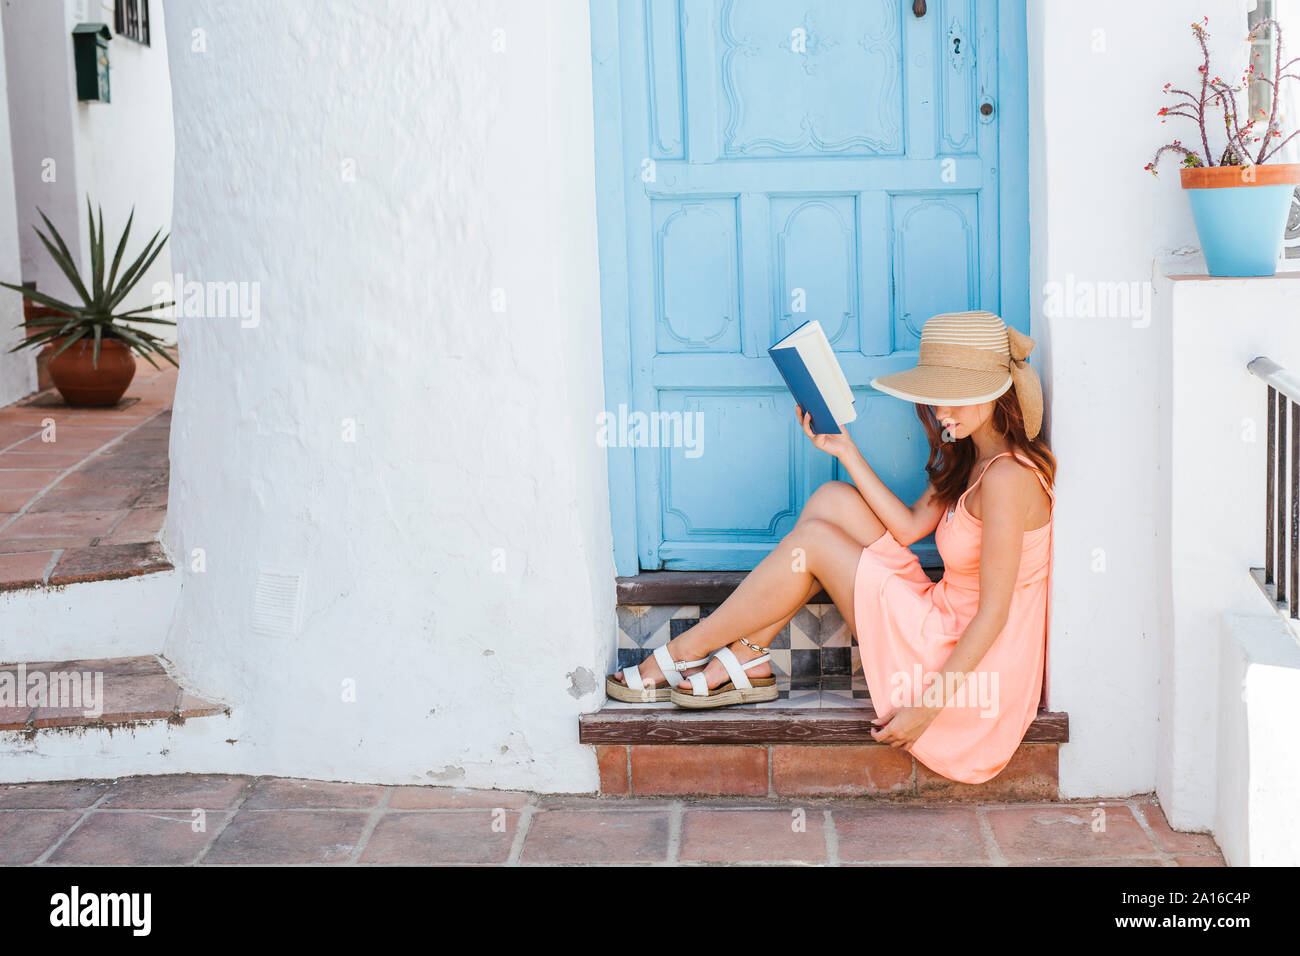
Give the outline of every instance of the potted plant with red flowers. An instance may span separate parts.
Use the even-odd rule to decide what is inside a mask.
[[[1165,85],[1164,93],[1178,97],[1179,101],[1158,111],[1160,117],[1183,117],[1198,124],[1201,152],[1185,147],[1179,139],[1161,147],[1145,168],[1155,174],[1157,164],[1166,151],[1182,154],[1181,183],[1188,196],[1209,273],[1215,276],[1273,276],[1282,245],[1295,185],[1300,183],[1300,165],[1268,162],[1298,133],[1283,137],[1278,121],[1278,87],[1282,81],[1300,79],[1292,70],[1300,61],[1299,57],[1283,63],[1281,27],[1274,18],[1261,21],[1246,35],[1249,42],[1268,26],[1276,31],[1276,51],[1270,74],[1250,65],[1237,87],[1211,72],[1205,17],[1201,22],[1190,25],[1203,53],[1198,93]],[[1244,119],[1236,98],[1251,82],[1264,83],[1271,93],[1272,109]],[[1217,153],[1210,148],[1211,113],[1221,109],[1226,146]]]
[[[174,365],[178,364],[165,349],[161,338],[126,323],[177,324],[154,314],[175,304],[170,301],[124,310],[121,304],[149,268],[168,238],[157,231],[134,260],[122,268],[125,249],[133,219],[133,211],[118,242],[111,263],[106,263],[102,207],[97,225],[88,199],[91,275],[84,282],[69,248],[45,214],[38,209],[52,239],[34,227],[43,244],[82,301],[73,305],[31,288],[6,282],[0,284],[47,308],[22,323],[35,333],[9,351],[49,344],[54,346],[48,365],[51,379],[69,405],[76,407],[100,407],[116,405],[135,375],[136,365],[133,353],[139,353],[157,369],[151,353],[159,354]]]

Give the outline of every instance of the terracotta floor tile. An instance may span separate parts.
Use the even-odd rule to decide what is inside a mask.
[[[683,815],[679,861],[726,862],[756,862],[789,861],[823,862],[827,859],[822,809],[810,806],[779,810],[727,811],[723,810],[686,810]],[[795,810],[803,810],[802,818],[796,815]],[[805,828],[801,831],[796,829],[796,822]]]
[[[89,807],[106,794],[110,788],[109,781],[95,780],[91,781],[58,781],[0,785],[0,809],[77,809]]]
[[[187,809],[151,813],[113,812],[95,812],[70,835],[47,860],[52,864],[107,865],[183,865],[196,860],[210,838],[210,828],[222,826],[228,814],[207,812],[202,819],[203,829],[196,833],[193,825],[196,818]]]
[[[169,485],[165,479],[145,488],[135,502],[135,508],[166,508],[168,504]]]
[[[19,469],[24,470],[52,468],[62,470],[79,465],[85,458],[85,454],[74,452],[44,451],[37,452],[6,451],[0,454],[0,469]]]
[[[46,571],[55,553],[51,551],[9,554],[0,554],[0,588],[23,587],[41,584],[44,580]]]
[[[13,489],[9,490],[0,490],[0,513],[7,514],[17,513],[29,507],[37,496],[40,489]]]
[[[6,449],[11,452],[30,453],[36,455],[48,452],[73,453],[85,455],[103,448],[108,442],[121,436],[126,430],[115,430],[115,434],[105,436],[84,433],[78,434],[74,431],[75,425],[62,428],[56,425],[54,431],[55,439],[47,442],[45,434],[37,434]]]
[[[46,512],[21,516],[0,531],[6,538],[66,535],[91,535],[106,534],[125,513],[125,509],[106,511],[102,510],[82,512]]]
[[[11,423],[0,419],[0,449],[4,449],[23,442],[35,435],[39,435],[41,427],[39,423],[27,424]]]
[[[166,508],[142,508],[136,507],[131,510],[103,542],[107,544],[145,543],[158,539],[166,517]]]
[[[611,809],[587,811],[546,811],[533,816],[520,859],[524,863],[642,863],[664,861],[667,857],[669,829],[669,813]]]
[[[1161,807],[1155,802],[1141,805],[1141,810],[1161,849],[1172,854],[1188,855],[1219,854],[1219,848],[1210,834],[1176,832],[1171,828]]]
[[[8,706],[0,707],[0,730],[17,730],[26,728],[35,708],[24,704],[23,706]]]
[[[58,663],[67,666],[98,671],[105,674],[106,679],[111,678],[131,676],[167,676],[167,670],[156,655],[141,655],[129,657],[105,659],[85,659]]]
[[[167,472],[154,468],[106,468],[102,466],[92,469],[88,464],[68,475],[59,482],[58,489],[81,488],[97,488],[120,487],[141,489],[151,486]]]
[[[987,860],[988,854],[975,808],[965,807],[900,807],[833,809],[833,818],[841,861],[943,861],[954,862]]]
[[[1226,862],[1222,855],[1180,855],[1175,857],[1175,861],[1179,867],[1227,867]]]
[[[253,781],[250,777],[224,775],[181,775],[168,775],[132,777],[117,781],[101,807],[116,809],[131,808],[144,809],[229,809],[239,802],[251,788]]]
[[[997,845],[1008,861],[1056,860],[1130,856],[1155,856],[1156,850],[1128,808],[1122,805],[1079,804],[1055,807],[998,808],[986,811]],[[1104,809],[1104,817],[1097,813],[1098,808]],[[1105,830],[1099,829],[1103,819]]]
[[[79,701],[51,701],[48,705],[38,707],[32,722],[35,727],[71,726],[139,720],[164,719],[172,715],[179,696],[179,688],[169,676],[118,676],[104,675],[92,666],[86,667],[71,665],[60,665],[59,670],[80,675],[81,697]]]
[[[262,778],[257,781],[242,808],[247,809],[304,808],[346,808],[369,809],[379,805],[385,790],[384,786],[285,778]]]
[[[33,863],[72,826],[77,822],[81,815],[78,811],[0,810],[0,865],[19,865]]]
[[[91,536],[47,536],[12,538],[5,538],[0,531],[0,554],[30,553],[36,551],[49,551],[85,547],[90,547],[95,538]],[[0,514],[0,528],[10,516]]]
[[[86,512],[115,512],[130,508],[139,494],[138,489],[124,488],[66,488],[56,487],[38,498],[28,509],[28,514],[51,512],[73,513]]]
[[[1160,867],[1164,865],[1162,861],[1154,857],[1125,857],[1115,858],[1041,859],[1013,861],[1008,861],[1008,866],[1016,867]]]
[[[393,788],[388,805],[389,810],[406,810],[482,808],[520,809],[527,802],[529,795],[523,792],[496,790],[472,790],[422,786],[399,786]]]
[[[502,863],[507,861],[520,815],[514,811],[428,811],[385,814],[378,822],[360,859],[361,863],[394,863],[417,864],[450,863]]]
[[[369,815],[363,812],[278,810],[240,810],[217,838],[213,846],[200,862],[207,864],[220,863],[267,864],[335,864],[348,862],[362,835]]]
[[[0,490],[10,491],[17,490],[40,490],[50,485],[64,472],[60,469],[23,469],[21,470],[0,470]]]
[[[59,584],[90,580],[99,580],[171,569],[172,565],[158,542],[123,544],[100,544],[89,548],[69,549],[64,552],[49,579],[50,584]]]

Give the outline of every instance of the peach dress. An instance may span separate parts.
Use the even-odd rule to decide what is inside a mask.
[[[940,582],[931,582],[916,556],[887,530],[862,552],[856,572],[853,600],[862,667],[875,711],[884,718],[897,706],[921,705],[924,701],[916,698],[942,668],[979,606],[979,562],[982,522],[967,511],[964,498],[977,486],[991,463],[1011,451],[991,458],[977,479],[940,520],[934,536],[946,569]],[[1015,458],[1034,470],[1052,501],[1048,523],[1024,533],[1021,560],[1007,623],[954,698],[915,741],[909,752],[927,767],[951,780],[979,784],[997,775],[1008,763],[1038,711],[1044,674],[1054,495],[1042,473],[1025,457],[1015,452]]]

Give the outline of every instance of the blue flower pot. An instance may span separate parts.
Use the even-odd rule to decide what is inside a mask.
[[[1300,164],[1267,164],[1253,167],[1206,167],[1184,168],[1181,172],[1183,186],[1188,196],[1209,274],[1223,277],[1270,276],[1275,273],[1296,183],[1300,182]]]

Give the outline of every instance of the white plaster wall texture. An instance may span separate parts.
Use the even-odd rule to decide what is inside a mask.
[[[167,544],[185,577],[166,654],[197,687],[231,701],[244,714],[243,769],[331,778],[584,791],[596,788],[595,754],[577,743],[577,715],[597,707],[617,625],[604,451],[595,445],[594,421],[602,403],[588,29],[585,3],[340,2],[229,6],[209,0],[181,0],[167,8],[177,148],[174,263],[189,277],[261,283],[261,324],[243,329],[237,320],[181,320],[184,361],[176,399]],[[303,624],[296,634],[268,636],[252,631],[252,600],[262,564],[303,574]],[[189,49],[194,30],[204,31],[206,53]],[[203,549],[206,571],[193,571],[194,549]],[[493,289],[504,296],[504,311],[493,311]]]
[[[1171,281],[1165,296],[1171,303],[1169,431],[1171,487],[1167,563],[1171,573],[1172,628],[1161,658],[1160,767],[1159,796],[1173,827],[1206,828],[1214,822],[1216,782],[1236,758],[1216,753],[1222,612],[1259,609],[1259,591],[1245,571],[1264,565],[1267,433],[1266,384],[1246,370],[1247,362],[1262,354],[1290,369],[1300,369],[1300,274],[1248,279],[1187,279]],[[1270,733],[1257,705],[1250,726],[1253,734]]]
[[[1295,866],[1300,863],[1300,825],[1294,813],[1296,792],[1300,792],[1300,744],[1292,731],[1300,718],[1300,651],[1293,628],[1279,617],[1269,600],[1256,587],[1249,603],[1250,611],[1222,615],[1218,681],[1218,752],[1214,836],[1229,866]]]
[[[49,216],[76,255],[80,256],[85,234],[85,213],[77,211],[83,200],[77,195],[74,132],[76,94],[65,3],[40,0],[12,0],[0,6],[4,25],[8,101],[23,280],[36,281],[38,288],[60,297],[75,294],[40,242],[32,226],[41,222],[36,209],[42,209]]]
[[[76,583],[52,588],[36,587],[0,592],[0,662],[79,660],[159,654],[172,621],[180,586],[179,571],[171,570],[122,579]]]
[[[85,2],[85,14],[107,25],[115,35],[110,45],[111,104],[77,102],[74,121],[77,152],[79,201],[84,204],[86,193],[104,211],[106,239],[116,240],[134,207],[135,216],[128,253],[137,254],[158,228],[167,234],[171,222],[174,143],[163,3],[150,3],[151,45],[116,35],[113,0],[66,0],[69,13],[68,33],[79,19],[78,2]],[[155,302],[154,283],[172,281],[170,241],[126,300],[122,308],[140,307]],[[174,328],[140,323],[136,326],[175,342]]]
[[[1245,58],[1245,0],[1216,0],[1171,12],[1168,4],[1135,4],[1112,0],[1077,5],[1033,0],[1029,3],[1031,252],[1032,330],[1039,343],[1048,416],[1047,433],[1060,465],[1050,637],[1050,707],[1071,714],[1071,742],[1061,750],[1060,777],[1063,796],[1121,795],[1153,790],[1157,778],[1160,635],[1169,627],[1158,596],[1168,589],[1167,563],[1162,567],[1164,495],[1161,489],[1161,369],[1168,363],[1166,332],[1133,309],[1051,308],[1047,294],[1055,282],[1062,289],[1107,283],[1152,283],[1159,261],[1173,251],[1194,252],[1197,238],[1173,157],[1165,157],[1158,180],[1143,169],[1158,146],[1173,139],[1195,140],[1194,129],[1161,124],[1155,113],[1170,100],[1161,92],[1165,82],[1194,81],[1200,53],[1187,23],[1208,14],[1217,64]]]
[[[13,283],[21,276],[17,213],[14,185],[14,170],[6,89],[5,52],[2,21],[0,21],[0,276]],[[0,294],[0,406],[8,404],[32,392],[37,387],[33,352],[25,350],[11,353],[10,349],[23,340],[25,333],[19,324],[23,321],[22,298],[16,293],[4,289]]]

